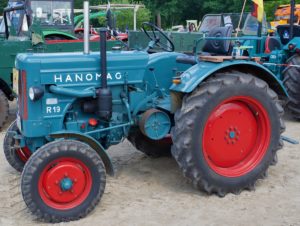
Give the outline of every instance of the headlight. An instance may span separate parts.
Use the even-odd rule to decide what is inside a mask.
[[[30,87],[29,90],[29,97],[31,101],[36,101],[40,99],[44,94],[44,90],[42,88],[38,87]]]

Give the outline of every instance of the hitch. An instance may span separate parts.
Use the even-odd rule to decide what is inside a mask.
[[[285,136],[281,136],[281,139],[286,142],[296,145],[299,144],[299,141],[296,140]]]

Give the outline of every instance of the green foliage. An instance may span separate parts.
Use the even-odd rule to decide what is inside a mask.
[[[143,3],[149,8],[152,13],[153,18],[158,12],[162,15],[163,27],[167,26],[169,27],[176,24],[185,24],[185,20],[190,19],[195,19],[200,20],[205,14],[212,13],[218,13],[241,12],[244,0],[232,0],[228,1],[220,0],[190,0],[186,1],[178,0],[141,0],[139,1],[131,0],[132,3]],[[277,7],[282,4],[289,4],[291,0],[264,0],[265,10],[269,21],[274,20],[274,13]],[[251,11],[252,0],[247,0],[246,11]],[[296,0],[296,3],[300,3],[300,0]]]
[[[92,5],[96,5],[105,4],[108,2],[105,0],[89,0],[91,6]],[[82,9],[83,7],[83,0],[74,0],[74,4],[76,9]]]
[[[264,5],[266,14],[267,16],[267,21],[271,21],[274,20],[274,14],[278,6],[284,4],[289,4],[290,2],[290,0],[279,0],[275,1],[265,1]]]
[[[3,9],[7,6],[7,2],[2,0],[1,2],[0,0],[0,15],[2,15],[3,11]]]
[[[125,10],[120,10],[119,13],[116,14],[116,27],[125,32],[126,28],[131,29],[133,29],[134,25],[134,14],[132,9],[129,9]],[[139,10],[137,13],[137,28],[141,27],[142,23],[146,21],[149,21],[151,16],[150,15],[150,11],[146,9],[139,9]]]
[[[158,13],[161,15],[164,28],[179,24],[185,24],[185,20],[190,19],[195,19],[200,20],[205,14],[210,13],[240,12],[243,4],[243,0],[232,0],[228,1],[222,0],[188,0],[184,1],[180,0],[111,0],[110,3],[120,3],[145,4],[148,10],[138,10],[138,26],[144,21],[150,20],[154,21],[155,17]],[[133,15],[132,10],[121,10],[121,13],[117,17],[117,27],[123,30],[126,26],[133,27]],[[268,21],[274,20],[274,13],[278,5],[284,4],[288,4],[291,0],[264,0],[265,10],[267,15]],[[107,0],[90,0],[91,5],[107,4]],[[75,8],[81,9],[83,5],[83,0],[75,0]],[[8,0],[0,0],[0,13],[7,4]],[[251,0],[247,0],[247,6],[246,11],[251,10]],[[300,0],[296,0],[296,3],[300,3]]]

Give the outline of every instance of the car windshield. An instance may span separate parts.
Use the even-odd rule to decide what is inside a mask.
[[[50,1],[32,0],[31,3],[31,7],[33,15],[33,20],[39,21],[42,25],[72,25],[72,5],[71,1]]]
[[[15,32],[19,32],[23,28],[23,24],[21,18],[21,17],[24,13],[24,10],[13,10],[15,11],[11,11],[6,14],[7,24],[9,28],[9,31],[14,30]],[[9,1],[7,7],[16,7],[22,5],[23,5],[23,1]],[[4,18],[1,18],[0,27],[0,33],[5,33],[5,23]]]
[[[247,14],[249,15],[247,16],[243,26],[242,28],[242,32],[244,35],[248,35],[253,36],[257,35],[258,30],[259,26],[259,24],[257,18],[252,16],[251,14]],[[263,20],[262,27],[262,34],[267,34],[267,30],[268,26],[267,25],[266,18],[265,15]]]
[[[2,18],[0,25],[0,33],[5,33],[5,26],[4,21]]]
[[[206,17],[205,15],[202,21],[201,26],[199,30],[200,32],[204,33],[208,32],[212,29],[216,27],[220,27],[221,25],[222,15],[207,15]]]
[[[10,26],[16,31],[18,31],[20,26],[21,26],[21,22],[20,17],[23,12],[24,14],[24,10],[15,10],[10,12],[9,12],[6,18],[7,18],[8,24]],[[13,1],[15,2],[10,2],[8,3],[8,7],[15,7],[21,5],[23,5],[23,1]],[[3,22],[3,26],[4,28],[4,24]],[[4,20],[3,21],[4,23]],[[2,26],[1,27],[2,29]]]

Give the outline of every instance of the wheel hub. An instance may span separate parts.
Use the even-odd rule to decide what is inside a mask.
[[[65,178],[60,181],[60,186],[62,191],[66,191],[71,190],[71,189],[73,186],[73,181],[69,178]]]
[[[236,135],[234,131],[232,131],[229,133],[229,137],[232,139],[234,139]]]
[[[53,162],[44,170],[40,178],[39,192],[44,201],[50,206],[60,209],[67,209],[71,206],[75,206],[82,202],[87,196],[91,188],[91,176],[88,168],[84,165],[78,160],[72,159],[62,159]]]

